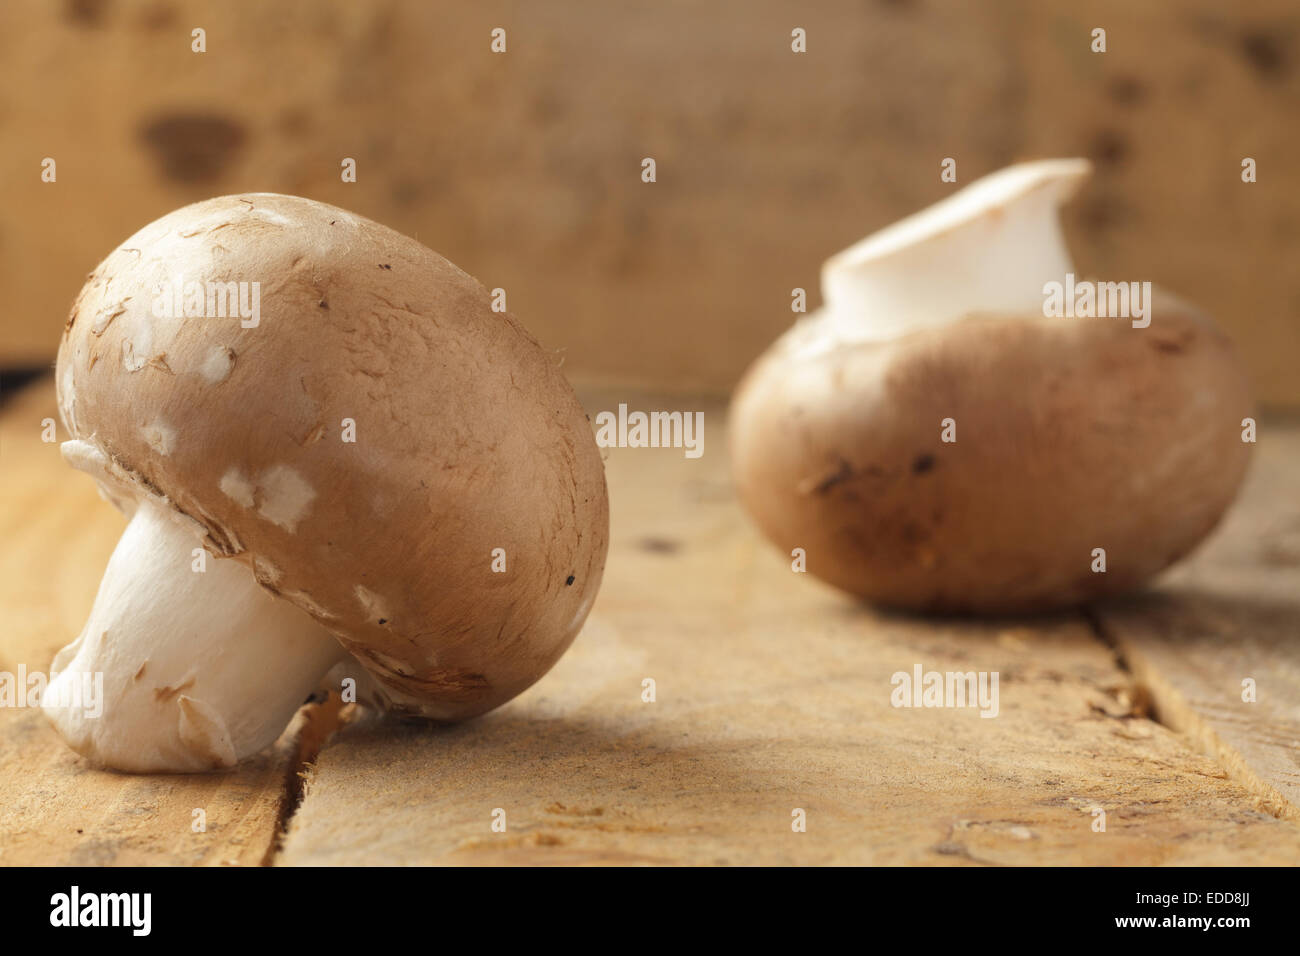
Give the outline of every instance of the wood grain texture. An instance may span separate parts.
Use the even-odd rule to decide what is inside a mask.
[[[955,158],[960,185],[1018,159],[1081,154],[1097,162],[1097,177],[1067,212],[1067,232],[1081,272],[1113,280],[1151,280],[1206,308],[1235,337],[1265,403],[1299,405],[1300,195],[1300,92],[1294,0],[1139,2],[1054,0],[972,3],[961,0],[726,0],[647,3],[383,0],[234,0],[197,6],[146,0],[65,3],[11,0],[0,5],[0,79],[11,94],[0,105],[0,176],[10,187],[0,208],[0,283],[13,307],[0,312],[0,360],[49,362],[73,297],[100,258],[147,222],[188,202],[246,190],[288,192],[343,206],[418,238],[491,287],[507,288],[511,308],[547,346],[564,352],[567,370],[660,386],[731,387],[747,363],[790,323],[791,289],[801,286],[816,304],[821,261],[853,241],[952,192],[939,178],[942,159]],[[489,52],[491,29],[508,30],[508,53]],[[190,30],[207,28],[208,53],[191,53]],[[1108,30],[1107,53],[1090,52],[1092,28]],[[1241,183],[1241,160],[1258,161],[1258,183]],[[640,182],[642,158],[657,160],[657,183]],[[791,30],[807,30],[807,53],[791,53]],[[43,158],[57,160],[57,183],[40,181]],[[357,182],[341,182],[342,158],[357,160]]]
[[[61,742],[36,708],[0,708],[0,865],[67,864],[106,865],[194,864],[260,865],[273,849],[289,777],[298,769],[298,733],[311,716],[303,711],[275,747],[230,773],[198,776],[130,776],[92,769]],[[13,397],[0,416],[0,593],[4,627],[0,640],[0,672],[48,671],[54,653],[78,634],[91,605],[106,561],[124,525],[123,517],[97,495],[93,481],[63,463],[58,444],[41,442],[42,418],[56,418],[52,379],[47,379]],[[206,833],[192,832],[193,810],[206,811]]]
[[[1220,533],[1191,559],[1170,572],[1158,591],[1097,609],[1099,622],[1138,678],[1149,687],[1161,721],[1187,736],[1195,746],[1225,767],[1271,811],[1300,821],[1300,428],[1262,426],[1258,453],[1243,493]],[[1256,701],[1243,700],[1243,680],[1255,681]]]
[[[554,671],[515,702],[477,722],[446,728],[395,724],[361,714],[325,745],[276,862],[285,864],[792,863],[953,864],[1283,864],[1300,862],[1300,829],[1270,813],[1257,794],[1143,712],[1144,693],[1080,614],[1008,622],[937,621],[873,613],[801,574],[760,540],[735,503],[727,477],[721,407],[708,405],[704,458],[689,461],[677,450],[612,450],[607,461],[614,527],[605,583],[588,626]],[[994,720],[956,709],[898,709],[890,705],[891,675],[920,664],[927,670],[1000,672],[1000,713]],[[807,810],[807,833],[791,832],[793,809]],[[490,830],[495,808],[506,811],[507,832]],[[1106,811],[1106,832],[1092,831],[1093,807]],[[588,412],[612,407],[616,399],[590,396]],[[656,702],[640,699],[645,678],[656,680]]]
[[[706,411],[705,455],[690,461],[678,450],[613,450],[607,458],[614,526],[606,581],[589,625],[557,668],[521,698],[481,720],[449,728],[394,721],[353,707],[344,711],[342,729],[321,748],[338,719],[330,708],[306,707],[274,749],[227,775],[133,777],[95,771],[66,749],[34,711],[0,708],[0,864],[758,863],[1057,864],[1294,864],[1300,861],[1300,837],[1288,799],[1294,693],[1295,512],[1276,507],[1294,489],[1300,430],[1264,431],[1247,494],[1220,534],[1157,593],[1095,612],[1132,674],[1081,615],[977,623],[877,614],[799,574],[760,540],[734,501],[726,471],[722,407],[623,395],[635,407]],[[40,419],[53,415],[52,388],[44,381],[9,402],[0,416],[0,607],[0,670],[40,669],[80,627],[123,520],[40,437]],[[999,716],[985,720],[969,709],[898,709],[890,705],[891,674],[920,664],[925,670],[999,672]],[[1259,681],[1258,718],[1226,719],[1241,675]],[[280,847],[277,827],[294,806],[303,762],[305,793]],[[594,414],[621,399],[592,392],[586,404]],[[191,812],[206,809],[208,833],[191,833]],[[795,807],[808,813],[807,833],[790,830]],[[507,832],[491,832],[492,810],[506,810]],[[641,701],[645,678],[656,680],[656,702]],[[1094,807],[1106,811],[1106,832],[1092,831]],[[1162,723],[1148,719],[1151,694]]]

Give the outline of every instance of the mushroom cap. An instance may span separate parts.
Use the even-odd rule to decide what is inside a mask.
[[[1235,494],[1247,465],[1248,445],[1241,441],[1242,419],[1252,413],[1248,389],[1229,342],[1209,319],[1157,289],[1148,329],[1117,318],[1046,318],[1039,315],[973,315],[889,341],[818,347],[827,337],[817,316],[795,327],[754,364],[738,387],[730,413],[731,457],[740,498],[765,534],[783,549],[805,548],[808,573],[878,604],[934,612],[1017,612],[1062,606],[1133,588],[1192,549],[1215,525]],[[1106,549],[1106,573],[1091,571],[1094,548]],[[941,441],[941,422],[955,420],[956,442]]]
[[[60,347],[57,378],[61,413],[71,434],[97,448],[98,478],[107,495],[128,513],[142,494],[162,498],[190,520],[212,554],[245,564],[263,587],[314,616],[389,690],[429,717],[456,719],[490,710],[532,684],[558,659],[579,630],[597,593],[608,543],[608,509],[603,466],[587,417],[554,360],[508,313],[494,312],[489,291],[453,264],[412,239],[340,208],[298,197],[261,193],[215,198],[177,210],[141,229],[96,267],[75,303]],[[260,283],[260,321],[228,317],[166,317],[161,287],[178,283],[251,283]],[[493,571],[495,548],[504,551],[505,572]],[[355,441],[346,441],[346,419],[355,424]]]

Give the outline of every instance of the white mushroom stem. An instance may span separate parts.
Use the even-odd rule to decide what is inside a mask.
[[[210,770],[229,766],[273,742],[331,667],[346,654],[334,638],[302,610],[261,590],[250,570],[230,560],[206,559],[206,571],[193,570],[198,539],[184,519],[163,503],[147,498],[140,502],[110,559],[88,621],[80,637],[55,657],[52,679],[41,698],[44,711],[70,747],[97,764],[130,772],[181,772]],[[102,678],[102,697],[94,692]]]
[[[918,330],[945,324],[972,313],[1041,313],[1045,282],[1062,281],[1074,269],[1058,221],[1057,208],[1074,193],[1092,169],[1085,159],[1039,161],[1015,165],[978,180],[943,201],[883,229],[829,259],[823,266],[822,285],[825,308],[820,317],[833,337],[842,342],[884,341]]]

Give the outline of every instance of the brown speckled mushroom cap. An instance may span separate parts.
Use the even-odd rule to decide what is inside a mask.
[[[203,201],[167,215],[134,234],[92,272],[70,315],[58,359],[58,400],[68,430],[96,450],[101,487],[128,513],[145,496],[194,520],[212,554],[246,566],[262,587],[314,616],[398,699],[430,716],[455,719],[484,712],[522,691],[550,668],[576,635],[597,593],[607,546],[608,512],[603,467],[584,412],[549,354],[507,313],[493,312],[489,292],[455,265],[408,237],[336,207],[289,195],[247,194]],[[237,315],[167,317],[162,288],[180,283],[259,283],[260,318],[254,327]],[[503,552],[506,571],[493,571],[494,555]]]

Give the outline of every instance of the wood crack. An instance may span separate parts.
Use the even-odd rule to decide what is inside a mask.
[[[293,818],[302,804],[316,760],[328,739],[347,722],[353,705],[344,705],[338,692],[324,691],[320,699],[311,698],[294,720],[300,722],[294,746],[294,752],[285,771],[284,790],[279,807],[274,835],[259,865],[274,866]]]
[[[1136,692],[1147,700],[1148,718],[1182,738],[1192,750],[1214,761],[1226,776],[1251,793],[1259,810],[1281,820],[1300,823],[1300,810],[1256,771],[1249,761],[1234,747],[1225,741],[1198,709],[1135,648],[1119,636],[1117,629],[1108,624],[1101,612],[1090,605],[1081,610],[1094,635],[1111,653],[1119,669],[1132,678]]]

